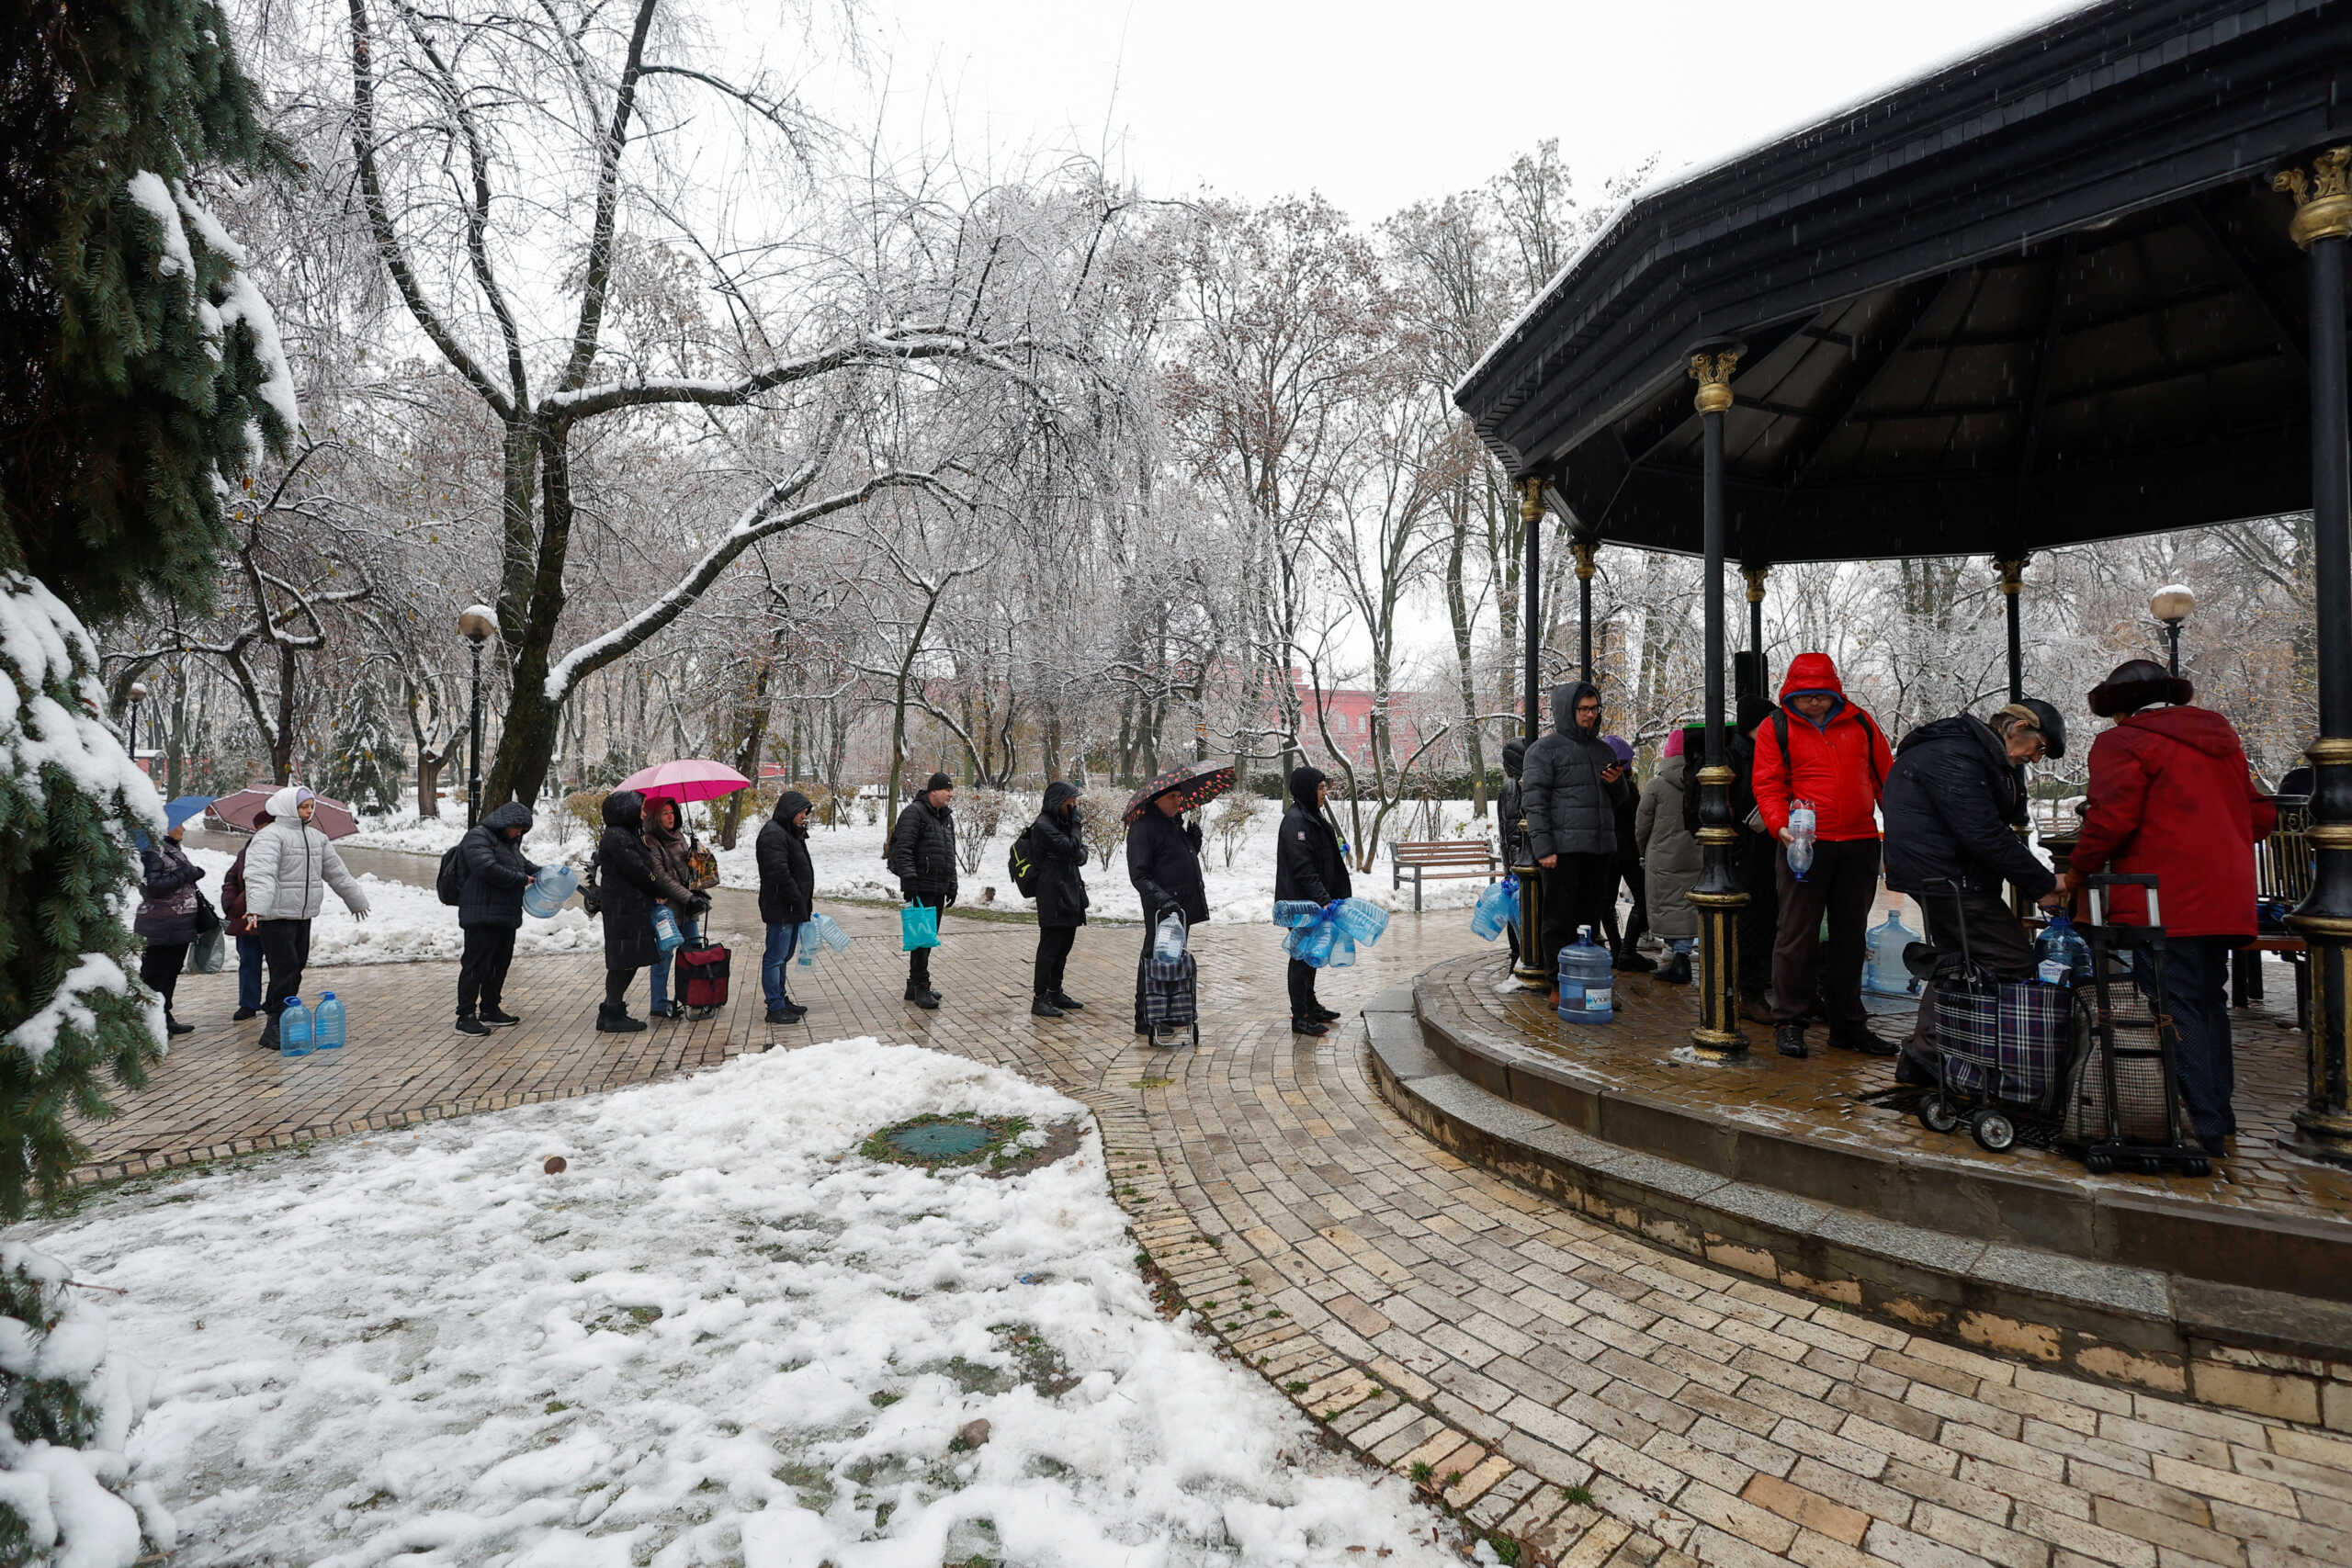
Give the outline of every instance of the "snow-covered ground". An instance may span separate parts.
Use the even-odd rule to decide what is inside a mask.
[[[1227,863],[1223,847],[1214,831],[1205,833],[1203,858],[1212,919],[1220,922],[1271,922],[1276,831],[1283,810],[1265,801]],[[880,860],[890,820],[812,829],[809,841],[820,897],[897,899],[899,886]],[[1027,911],[1035,904],[1019,897],[1004,869],[1012,840],[1036,813],[1037,797],[1025,795],[1005,811],[1004,824],[983,850],[978,871],[964,876],[963,903],[978,906],[989,886],[997,889],[989,908]],[[462,817],[432,821],[405,817],[369,819],[348,844],[437,854],[462,833]],[[1126,878],[1123,854],[1115,852],[1108,869],[1093,859],[1084,871],[1094,916],[1141,919],[1140,902]],[[1392,814],[1374,870],[1355,875],[1355,894],[1393,910],[1412,908],[1411,884],[1392,890],[1387,843],[1414,821],[1409,808]],[[541,812],[526,846],[536,860],[584,862],[595,841],[574,823],[567,840],[560,840],[548,812]],[[1440,838],[1493,839],[1492,818],[1478,819],[1467,800],[1442,803]],[[727,886],[755,890],[758,880],[752,843],[754,830],[748,823],[737,849],[720,855],[722,880]],[[1424,884],[1424,908],[1467,908],[1486,884],[1474,878],[1454,878]],[[696,828],[707,821],[702,807],[690,809]],[[1343,807],[1335,813],[1344,831],[1350,825]]]
[[[359,879],[371,910],[366,921],[352,916],[330,888],[322,914],[313,921],[310,962],[315,967],[459,959],[464,942],[456,910],[441,904],[433,889],[361,874]],[[550,919],[525,919],[515,944],[518,954],[602,950],[602,924],[586,917],[575,898]],[[189,858],[210,874],[200,887],[218,908],[223,880],[233,857],[229,853],[190,846]]]
[[[1454,1561],[1450,1529],[1397,1480],[1318,1448],[1317,1428],[1262,1382],[1154,1310],[1083,1107],[1001,1070],[926,1050],[860,1039],[741,1058],[709,1073],[604,1097],[470,1118],[105,1197],[38,1239],[86,1282],[107,1286],[114,1338],[156,1364],[156,1404],[130,1440],[133,1463],[179,1520],[175,1566],[258,1562],[620,1568],[737,1562],[752,1568],[933,1568],[976,1557],[1026,1565],[1389,1562],[1402,1568]],[[857,1147],[871,1132],[922,1113],[962,1111],[1080,1129],[1075,1153],[1021,1175],[924,1171],[865,1159]]]

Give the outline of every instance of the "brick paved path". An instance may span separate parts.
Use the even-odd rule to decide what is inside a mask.
[[[1025,1016],[1032,927],[953,919],[934,972],[948,1001],[935,1015],[907,1009],[888,911],[842,914],[860,943],[794,987],[816,1010],[806,1027],[771,1031],[760,1022],[751,942],[737,938],[736,1005],[718,1020],[618,1038],[592,1032],[601,971],[594,956],[523,962],[508,998],[527,1024],[482,1043],[449,1033],[451,964],[318,972],[352,1007],[355,1043],[340,1056],[286,1061],[251,1048],[258,1026],[214,1022],[183,1042],[121,1119],[87,1131],[102,1174],[149,1168],[322,1134],[609,1088],[714,1062],[741,1050],[865,1033],[926,1043],[1009,1066],[1087,1101],[1101,1118],[1114,1183],[1152,1257],[1226,1342],[1371,1460],[1427,1483],[1481,1527],[1504,1530],[1559,1564],[1671,1568],[1792,1559],[1812,1568],[2116,1565],[2120,1568],[2352,1568],[2352,1438],[2120,1392],[1982,1357],[1702,1267],[1561,1210],[1436,1150],[1376,1098],[1358,1021],[1322,1041],[1288,1033],[1274,933],[1261,926],[1200,932],[1205,1039],[1200,1051],[1149,1052],[1125,1028],[1136,930],[1104,926],[1081,933],[1069,984],[1096,1006],[1061,1022]],[[1326,977],[1325,1000],[1345,1008],[1473,943],[1460,913],[1399,918],[1361,966]],[[232,976],[188,981],[181,1017],[225,1020]],[[749,931],[748,899],[722,895],[717,929]]]

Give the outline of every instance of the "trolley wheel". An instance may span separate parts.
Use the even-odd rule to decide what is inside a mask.
[[[2115,1167],[2112,1156],[2103,1152],[2095,1151],[2085,1154],[2084,1162],[2086,1173],[2098,1176],[2110,1174]]]
[[[1921,1101],[1917,1113],[1920,1123],[1929,1131],[1940,1134],[1949,1134],[1956,1128],[1960,1120],[1959,1112],[1938,1093],[1932,1093]]]
[[[1975,1143],[1989,1152],[2004,1152],[2014,1146],[2016,1140],[2015,1125],[2007,1116],[1998,1111],[1980,1111],[1971,1120],[1971,1132]]]
[[[2203,1157],[2196,1157],[2186,1161],[2183,1168],[2186,1174],[2192,1178],[2202,1178],[2209,1175],[2211,1168],[2209,1160]]]

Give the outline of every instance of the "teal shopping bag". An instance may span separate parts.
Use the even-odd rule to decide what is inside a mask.
[[[902,951],[909,952],[940,945],[938,927],[938,909],[923,905],[910,905],[902,908]]]

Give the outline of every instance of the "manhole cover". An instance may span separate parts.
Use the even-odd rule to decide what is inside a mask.
[[[943,1121],[894,1129],[884,1134],[887,1141],[902,1153],[926,1162],[965,1159],[976,1155],[994,1141],[994,1134],[985,1126],[970,1123]]]

